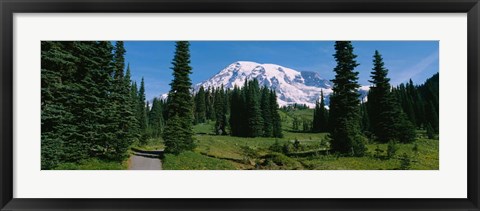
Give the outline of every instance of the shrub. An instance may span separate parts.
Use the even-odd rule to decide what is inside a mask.
[[[366,145],[368,140],[363,136],[361,135],[356,135],[354,141],[354,143],[352,143],[352,148],[351,156],[360,157],[365,156],[367,152],[367,148]]]
[[[276,139],[274,144],[269,147],[269,151],[270,150],[274,152],[282,152],[282,147],[277,139]]]
[[[398,148],[395,142],[393,141],[389,141],[387,149],[387,157],[390,159],[394,157],[398,149]]]
[[[244,156],[244,162],[248,163],[252,163],[253,161],[253,160],[257,159],[258,155],[258,154],[255,149],[254,149],[249,146],[246,145],[241,147],[243,156]]]
[[[288,142],[284,144],[282,148],[282,152],[285,154],[288,154],[294,151],[294,149],[291,143],[289,142]]]
[[[380,145],[377,145],[375,151],[375,155],[373,155],[377,158],[381,158],[383,156],[384,150],[380,148]]]
[[[406,153],[403,153],[401,157],[400,158],[401,163],[400,168],[402,170],[406,170],[410,169],[411,165],[411,161],[409,157]]]
[[[263,167],[267,169],[275,169],[290,170],[303,169],[302,165],[297,161],[283,154],[279,153],[273,153],[263,156],[264,160],[261,165]]]
[[[297,140],[299,139],[295,139],[294,143],[293,144],[294,149],[298,151],[299,150],[300,150],[301,145],[299,141]]]

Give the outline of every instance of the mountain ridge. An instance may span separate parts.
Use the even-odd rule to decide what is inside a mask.
[[[332,92],[333,83],[329,80],[322,78],[318,72],[308,71],[298,71],[281,65],[268,63],[262,64],[250,61],[236,61],[226,67],[215,75],[204,81],[194,86],[194,93],[202,86],[205,88],[212,87],[219,88],[223,84],[224,88],[232,89],[234,86],[243,87],[245,80],[250,80],[257,79],[260,86],[266,86],[276,91],[278,98],[277,100],[280,106],[284,106],[294,104],[305,104],[309,107],[314,107],[317,100],[319,100],[321,91],[323,91],[325,97],[325,101],[328,106],[329,102],[329,96]],[[359,90],[362,99],[366,96],[369,86],[362,86]]]
[[[321,91],[323,91],[326,105],[329,105],[329,97],[332,92],[333,83],[329,80],[322,78],[318,72],[308,71],[300,71],[280,65],[268,63],[262,64],[250,61],[235,61],[208,79],[193,86],[193,92],[197,92],[202,86],[205,88],[218,88],[222,86],[227,89],[232,89],[236,86],[240,88],[244,86],[245,80],[250,80],[257,79],[260,86],[265,86],[276,91],[277,95],[277,101],[280,106],[296,104],[304,104],[311,108],[315,106],[316,101],[319,100]],[[363,86],[358,89],[361,95],[361,99],[365,99],[368,92],[369,86]],[[168,94],[164,94],[160,97],[165,99]]]

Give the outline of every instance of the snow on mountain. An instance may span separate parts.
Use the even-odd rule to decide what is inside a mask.
[[[219,88],[223,84],[224,88],[232,89],[236,86],[243,87],[245,80],[250,80],[257,79],[260,86],[266,86],[276,91],[278,97],[277,101],[280,106],[295,104],[305,104],[312,109],[315,105],[315,103],[320,97],[320,93],[322,89],[325,97],[325,103],[328,108],[329,102],[329,95],[333,92],[332,89],[333,84],[328,80],[321,78],[318,72],[300,71],[274,64],[261,64],[249,61],[238,61],[231,64],[209,79],[195,85],[193,91],[197,92],[202,85],[205,88],[212,87]],[[359,91],[361,100],[366,102],[366,95],[368,94],[369,86],[360,86]],[[161,99],[165,99],[169,96],[167,93],[160,96]]]
[[[279,105],[282,106],[296,103],[299,104],[305,104],[310,107],[314,107],[316,100],[318,100],[320,96],[320,91],[323,90],[325,96],[328,96],[332,91],[332,86],[331,82],[320,77],[318,73],[314,72],[302,72],[289,68],[274,64],[263,64],[247,61],[239,61],[231,64],[209,79],[201,83],[195,85],[194,91],[197,91],[202,85],[204,88],[211,87],[219,88],[222,84],[226,88],[232,89],[234,86],[241,87],[244,85],[245,80],[249,80],[258,79],[260,86],[266,86],[276,91]]]
[[[165,93],[161,95],[160,98],[162,100],[166,100],[168,97],[168,93]]]

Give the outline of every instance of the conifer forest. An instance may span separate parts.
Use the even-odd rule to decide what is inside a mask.
[[[439,131],[439,74],[437,70],[422,81],[405,80],[400,83],[393,83],[395,74],[380,49],[367,53],[369,62],[359,61],[355,42],[347,41],[332,42],[333,55],[328,56],[333,68],[324,70],[328,79],[313,78],[306,74],[278,65],[249,62],[236,62],[221,71],[213,70],[211,79],[202,83],[196,77],[195,54],[208,53],[209,48],[192,50],[194,42],[182,41],[172,42],[173,51],[168,54],[151,55],[147,58],[159,58],[169,54],[170,69],[157,70],[167,72],[172,77],[160,86],[168,87],[164,93],[149,94],[156,78],[141,75],[141,63],[130,63],[127,56],[130,52],[126,41],[41,41],[41,170],[327,170],[439,170]]]

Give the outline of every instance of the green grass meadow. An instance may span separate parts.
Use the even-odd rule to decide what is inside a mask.
[[[166,155],[162,161],[164,170],[188,169],[193,170],[201,169],[220,170],[232,169],[259,170],[380,170],[410,169],[415,170],[439,170],[439,141],[434,139],[426,139],[423,131],[418,131],[419,137],[415,143],[407,144],[397,144],[397,152],[391,157],[387,156],[387,144],[368,143],[368,154],[363,157],[347,157],[331,154],[327,151],[329,144],[328,133],[303,133],[290,131],[294,115],[303,119],[311,118],[313,110],[299,110],[287,113],[281,112],[284,134],[284,138],[246,138],[227,136],[213,135],[213,122],[194,125],[196,149],[192,152],[188,152],[177,155]],[[283,147],[287,145],[290,149],[289,153],[273,151],[271,146],[276,143]],[[160,147],[161,139],[153,142]],[[298,141],[297,148],[293,147],[295,140]]]
[[[407,164],[407,169],[418,170],[439,170],[439,141],[435,139],[426,139],[425,131],[417,131],[419,137],[414,144],[397,144],[397,152],[392,157],[387,156],[387,144],[367,143],[368,151],[365,157],[347,157],[329,153],[329,139],[327,133],[312,133],[292,132],[291,127],[293,120],[293,116],[309,120],[312,115],[312,110],[299,110],[287,112],[280,111],[284,132],[284,138],[266,138],[262,137],[252,138],[246,138],[216,135],[213,134],[213,122],[194,125],[196,148],[191,152],[185,152],[178,155],[165,154],[162,160],[162,166],[164,170],[389,170],[404,169]],[[90,159],[75,163],[65,163],[58,166],[55,170],[124,170],[128,168],[128,158],[121,163]],[[148,140],[147,144],[143,145],[134,144],[132,148],[144,150],[160,150],[165,148],[162,138]],[[279,146],[278,150],[274,149],[273,145]]]

